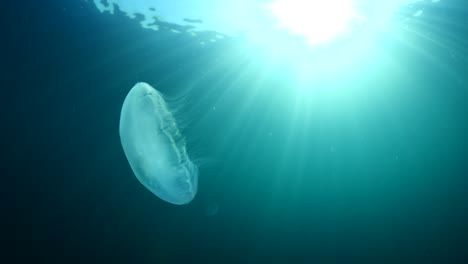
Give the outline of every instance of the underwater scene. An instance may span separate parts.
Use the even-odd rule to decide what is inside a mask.
[[[3,157],[2,162],[3,238],[5,263],[367,263],[468,263],[468,2],[464,0],[56,0],[35,1],[9,1],[3,5],[2,68]]]

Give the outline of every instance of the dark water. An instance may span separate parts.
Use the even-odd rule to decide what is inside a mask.
[[[385,67],[359,70],[361,75],[334,78],[326,84],[344,89],[347,83],[354,88],[340,99],[327,95],[290,104],[297,100],[288,66],[276,66],[275,70],[285,72],[286,77],[261,73],[260,64],[249,63],[249,54],[241,42],[227,41],[202,48],[187,36],[147,31],[121,15],[102,15],[90,4],[79,1],[24,1],[5,5],[2,17],[2,130],[2,234],[5,263],[46,261],[50,263],[89,262],[154,263],[468,263],[468,107],[466,4],[453,0],[442,9],[431,11],[438,17],[433,36],[451,45],[453,54],[422,38],[412,37],[420,50],[411,48],[403,41],[384,36],[387,58],[395,63],[392,72]],[[163,202],[144,188],[134,177],[121,148],[118,132],[120,108],[126,93],[138,81],[147,81],[169,95],[180,94],[188,87],[192,87],[183,108],[184,130],[194,157],[210,161],[200,169],[199,192],[193,202],[185,206],[176,206]],[[426,30],[426,24],[418,24],[420,30]]]

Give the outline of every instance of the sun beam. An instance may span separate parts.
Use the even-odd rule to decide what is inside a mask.
[[[273,16],[277,19],[279,27],[294,35],[299,35],[305,37],[309,44],[313,45],[326,43],[340,37],[345,34],[354,27],[363,23],[365,18],[356,13],[352,0],[280,0],[267,5],[267,8]]]

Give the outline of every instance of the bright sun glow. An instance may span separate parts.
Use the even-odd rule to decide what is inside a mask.
[[[341,36],[354,27],[363,23],[364,19],[355,12],[352,0],[279,0],[267,6],[272,15],[277,18],[279,26],[292,34],[304,36],[310,45],[323,44]]]

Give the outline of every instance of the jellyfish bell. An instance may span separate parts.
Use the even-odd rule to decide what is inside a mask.
[[[193,200],[197,192],[198,186],[198,166],[192,162],[187,153],[185,139],[179,129],[175,119],[162,94],[148,84],[141,82],[135,85],[126,96],[121,111],[119,132],[122,146],[128,161],[137,179],[149,190],[164,201],[177,205],[186,204]]]

